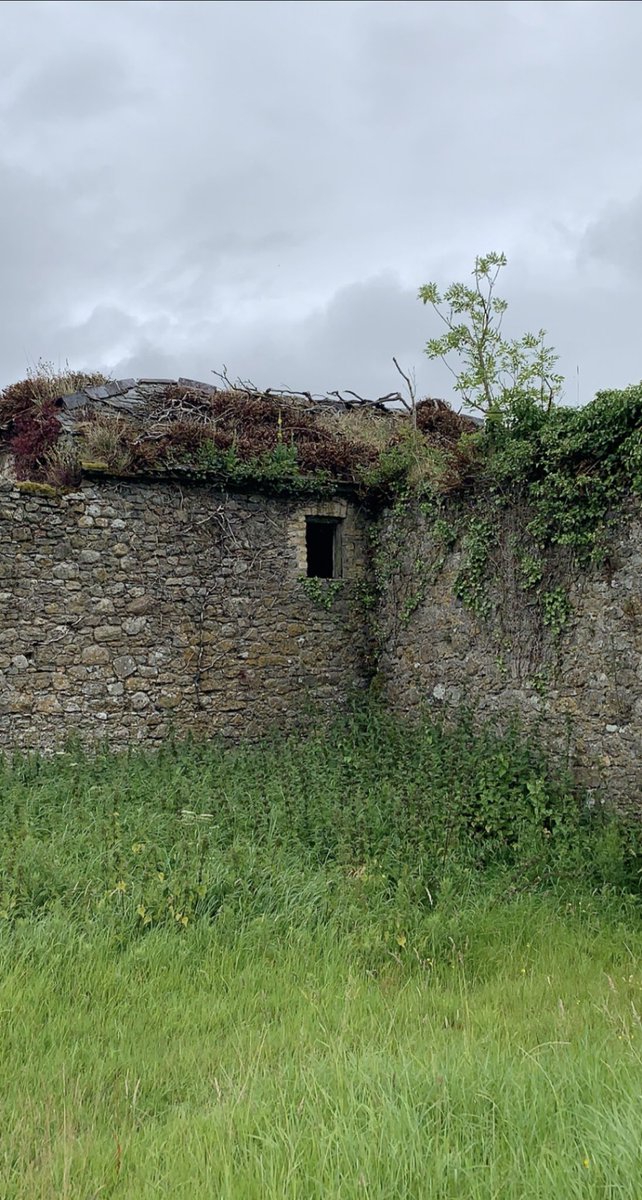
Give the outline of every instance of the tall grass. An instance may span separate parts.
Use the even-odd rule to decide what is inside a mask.
[[[76,748],[52,761],[18,759],[2,764],[0,846],[0,1195],[10,1200],[173,1197],[278,1200],[334,1198],[637,1198],[642,1170],[642,1109],[640,1098],[642,975],[635,829],[589,813],[564,781],[552,781],[537,753],[514,736],[504,741],[470,729],[406,728],[371,712],[318,737],[235,751],[191,746],[146,755],[85,757]]]

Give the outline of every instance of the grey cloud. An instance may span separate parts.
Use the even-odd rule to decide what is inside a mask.
[[[639,287],[642,283],[642,191],[628,201],[611,204],[587,229],[580,247],[580,260],[586,266],[614,270],[620,283]]]
[[[443,394],[451,382],[445,370],[437,364],[430,364],[421,351],[428,335],[427,315],[414,294],[390,273],[340,289],[327,305],[298,318],[248,322],[242,329],[233,321],[224,321],[192,331],[187,347],[182,344],[182,331],[165,329],[164,372],[208,379],[212,371],[226,364],[231,374],[248,377],[261,386],[288,385],[320,391],[349,388],[374,397],[403,386],[391,360],[394,355],[403,367],[415,373],[419,394]],[[117,374],[148,374],[153,367],[159,331],[147,328],[134,332],[134,349],[118,362]]]
[[[47,63],[19,89],[11,107],[11,115],[14,122],[24,125],[33,122],[43,122],[51,125],[57,122],[74,123],[108,115],[143,98],[143,92],[121,62],[93,49],[81,57],[77,55],[60,55]]]
[[[416,366],[421,390],[448,393],[450,379],[422,356],[430,315],[415,301],[417,285],[433,277],[444,283],[470,269],[474,253],[504,247],[511,259],[505,282],[517,332],[545,324],[571,375],[580,361],[584,390],[642,375],[633,334],[642,256],[637,220],[642,169],[636,150],[642,127],[642,84],[637,66],[642,8],[625,3],[358,2],[260,3],[77,3],[0,5],[0,384],[18,376],[38,355],[136,373],[205,375],[222,362],[260,382],[384,391],[395,384],[391,355]]]

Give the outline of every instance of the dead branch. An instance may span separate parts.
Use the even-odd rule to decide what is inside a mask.
[[[416,384],[413,373],[412,378],[403,371],[398,362],[394,355],[392,359],[394,365],[406,384],[408,390],[409,402],[400,394],[399,399],[408,412],[412,414],[413,418],[413,423],[416,427]]]

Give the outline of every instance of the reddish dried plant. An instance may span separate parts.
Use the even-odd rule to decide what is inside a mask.
[[[14,423],[12,436],[9,442],[9,448],[14,457],[16,475],[18,479],[36,479],[46,474],[46,458],[60,437],[61,429],[56,413],[54,401],[47,401],[41,405],[26,411]]]

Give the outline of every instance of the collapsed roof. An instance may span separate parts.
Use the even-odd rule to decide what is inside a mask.
[[[44,377],[35,375],[0,392],[0,437],[14,456],[18,478],[45,480],[65,487],[67,475],[99,472],[121,476],[185,475],[215,480],[224,485],[263,486],[286,492],[372,485],[383,457],[392,458],[415,423],[422,441],[438,448],[454,447],[463,432],[475,430],[477,423],[437,399],[419,402],[413,419],[398,392],[370,401],[352,392],[315,396],[310,393],[265,390],[222,376],[220,386],[184,378],[107,380],[98,375],[50,374]]]

